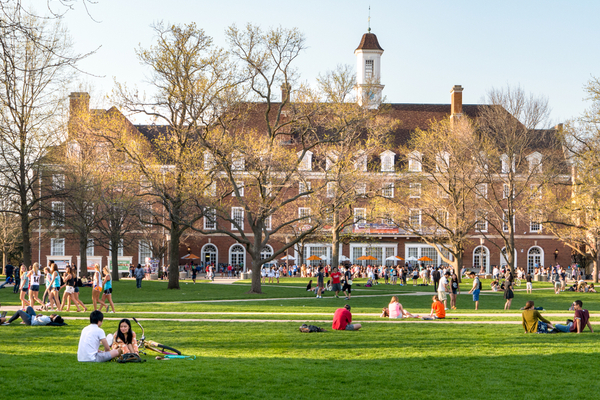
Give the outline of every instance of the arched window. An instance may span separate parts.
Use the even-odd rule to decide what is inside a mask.
[[[500,266],[505,266],[509,264],[508,261],[508,259],[506,255],[506,249],[504,246],[501,251],[500,262]],[[515,248],[514,253],[514,263],[515,269],[517,266],[517,251]]]
[[[245,271],[245,258],[246,252],[243,246],[239,244],[234,244],[230,249],[229,263],[233,266],[241,266]]]
[[[543,265],[543,250],[539,247],[535,246],[530,248],[528,252],[527,265],[528,272],[533,272],[533,271],[536,266],[540,266]]]
[[[207,244],[203,246],[202,251],[202,257],[201,261],[206,265],[208,264],[212,264],[216,265],[218,258],[218,251],[216,246],[212,244]]]
[[[273,250],[271,246],[269,245],[267,245],[262,249],[261,254],[261,260],[267,259],[273,255]],[[263,265],[267,266],[271,266],[274,264],[271,262],[268,263]]]
[[[473,267],[479,270],[483,264],[484,269],[487,273],[489,270],[489,250],[484,246],[479,246],[474,249],[473,254]]]

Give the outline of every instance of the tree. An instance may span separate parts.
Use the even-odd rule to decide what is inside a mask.
[[[39,186],[42,162],[52,162],[48,157],[47,150],[60,142],[64,131],[61,119],[64,101],[61,95],[73,72],[76,64],[81,57],[73,55],[66,31],[57,23],[52,25],[31,15],[20,12],[11,14],[11,8],[4,3],[0,26],[0,187],[9,200],[4,211],[19,215],[23,242],[23,262],[28,266],[31,262],[31,241],[30,234],[32,222],[39,217],[39,203],[51,196],[40,195]],[[7,20],[7,15],[12,18]]]
[[[466,246],[471,243],[473,232],[480,221],[485,222],[484,214],[479,209],[479,198],[487,195],[481,187],[483,177],[474,155],[479,147],[478,138],[472,123],[466,116],[458,118],[454,117],[432,122],[430,128],[426,130],[417,129],[411,139],[407,151],[409,159],[404,181],[394,197],[382,196],[378,206],[382,215],[409,233],[418,237],[435,249],[442,261],[452,265],[458,277],[463,265],[463,257]],[[488,230],[481,227],[480,231]]]
[[[5,267],[13,254],[20,250],[20,246],[22,242],[18,218],[14,213],[2,212],[0,214],[0,250],[2,253],[2,270],[5,275]]]
[[[552,184],[560,174],[560,161],[562,154],[558,137],[555,130],[547,128],[549,109],[547,99],[526,94],[521,88],[509,88],[502,90],[492,89],[488,95],[489,106],[481,107],[477,120],[477,126],[480,142],[475,156],[477,167],[481,172],[488,196],[480,197],[487,223],[491,229],[480,233],[503,252],[509,266],[514,272],[516,221],[530,221],[530,227],[539,227],[543,219],[543,210],[532,210],[530,206],[532,198],[540,196],[548,185]],[[492,235],[501,237],[499,242],[493,240]]]

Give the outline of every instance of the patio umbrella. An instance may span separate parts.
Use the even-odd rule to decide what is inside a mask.
[[[200,259],[198,258],[201,258],[197,256],[192,253],[186,255],[182,257],[181,258],[181,259],[186,260]]]
[[[376,260],[378,259],[370,255],[366,255],[368,256],[362,256],[357,258],[357,260]]]
[[[418,259],[416,257],[412,256],[409,257],[405,260],[410,261],[418,261]]]
[[[339,261],[349,261],[351,260],[347,257],[343,255],[340,255],[339,257]]]
[[[419,258],[418,261],[433,261],[432,259],[426,256]]]
[[[282,256],[281,260],[295,260],[295,257],[291,256],[292,255],[288,255],[283,257]]]
[[[309,257],[308,256],[307,260],[312,261],[319,261],[323,259],[315,255],[313,255]]]
[[[391,256],[386,258],[386,261],[391,261],[402,260],[404,259],[398,256]]]

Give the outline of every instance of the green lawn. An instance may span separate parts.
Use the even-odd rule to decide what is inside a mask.
[[[249,283],[229,285],[183,283],[180,290],[168,290],[165,282],[143,282],[143,289],[136,289],[134,281],[114,282],[114,297],[118,314],[105,316],[151,318],[143,323],[148,337],[180,349],[183,353],[198,356],[195,361],[180,360],[158,361],[149,353],[144,364],[86,364],[75,361],[79,332],[88,323],[84,320],[69,320],[66,327],[29,327],[17,324],[0,327],[0,370],[6,383],[2,389],[2,398],[39,398],[51,395],[62,399],[98,397],[107,398],[179,399],[200,398],[270,399],[307,397],[329,399],[342,396],[363,399],[381,398],[436,399],[443,397],[458,399],[492,398],[542,399],[563,395],[570,397],[588,397],[600,389],[597,380],[584,378],[584,374],[600,367],[600,351],[596,346],[597,334],[524,335],[519,324],[446,324],[433,321],[429,323],[377,323],[380,318],[363,314],[379,313],[393,295],[398,295],[405,308],[414,313],[428,313],[433,287],[404,287],[384,285],[356,290],[352,300],[334,299],[330,291],[320,300],[305,291],[306,279],[278,285],[265,285],[263,295],[248,295]],[[521,306],[530,298],[549,312],[566,312],[573,299],[581,299],[589,312],[600,312],[600,294],[566,292],[555,296],[552,290],[539,290],[530,295],[517,290],[512,311],[504,313],[502,293],[481,294],[480,313],[497,313],[499,317],[459,316],[456,321],[519,321]],[[205,319],[330,321],[334,310],[346,303],[352,304],[356,319],[365,323],[359,332],[332,332],[330,322],[314,323],[329,330],[325,333],[301,334],[297,322],[179,322],[174,319]],[[462,294],[458,300],[459,310],[447,314],[474,313],[471,296]],[[20,304],[11,289],[2,289],[0,295],[1,305]],[[107,333],[116,331],[117,321],[106,319],[103,328]],[[91,297],[90,289],[84,287],[80,297],[89,305]],[[534,288],[551,287],[547,284],[534,284]],[[88,315],[72,313],[62,315],[84,317]]]

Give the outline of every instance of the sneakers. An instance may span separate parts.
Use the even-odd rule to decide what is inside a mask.
[[[6,322],[5,322],[0,325],[5,326],[7,326],[11,324],[7,322]]]
[[[345,297],[345,300],[349,300],[349,297]]]

